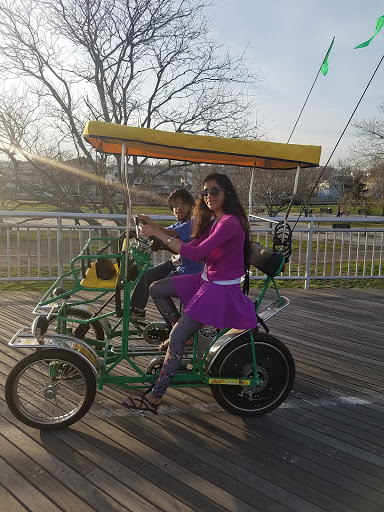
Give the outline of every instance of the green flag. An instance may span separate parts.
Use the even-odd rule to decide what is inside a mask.
[[[355,47],[354,49],[361,48],[368,46],[376,36],[382,28],[384,25],[384,15],[380,17],[379,17],[376,23],[375,33],[374,34],[371,38]]]
[[[332,41],[325,57],[321,66],[321,71],[324,76],[328,73],[328,58],[334,43],[335,37],[334,37]]]

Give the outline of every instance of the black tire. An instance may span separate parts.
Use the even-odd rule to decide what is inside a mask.
[[[295,366],[293,358],[287,347],[278,339],[268,334],[258,333],[254,335],[256,359],[258,374],[264,380],[259,387],[224,385],[211,385],[211,391],[214,397],[221,407],[233,414],[246,417],[263,415],[278,407],[288,396],[292,388],[295,377]],[[240,378],[248,378],[253,376],[253,361],[249,335],[245,334],[224,347],[213,362],[209,374],[215,377]]]
[[[87,332],[83,335],[77,335],[78,338],[83,339],[87,336],[88,337],[102,342],[105,338],[105,334],[104,329],[102,324],[98,319],[89,324],[89,328]],[[77,318],[83,320],[87,320],[91,318],[92,313],[84,309],[72,307],[67,309],[66,317],[71,318]],[[67,327],[72,328],[72,335],[75,335],[75,331],[81,324],[74,322],[66,321]],[[49,326],[57,323],[57,317],[55,316],[49,320]]]
[[[78,354],[60,349],[43,349],[30,354],[17,363],[8,375],[5,386],[5,397],[9,408],[16,418],[27,425],[42,430],[55,430],[65,428],[74,423],[84,416],[93,404],[96,392],[96,381],[94,373],[88,363]]]

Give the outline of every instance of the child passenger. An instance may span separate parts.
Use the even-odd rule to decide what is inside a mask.
[[[145,318],[145,308],[147,304],[149,296],[149,288],[152,283],[165,277],[197,273],[202,271],[204,265],[187,258],[179,258],[178,262],[172,258],[165,262],[148,269],[143,275],[136,285],[131,298],[130,307],[130,318],[138,320]],[[162,228],[149,217],[142,215],[138,217],[147,223],[142,228],[142,234],[148,238],[160,231],[168,237],[176,237],[183,242],[187,242],[191,241],[192,229],[192,223],[191,216],[195,201],[192,195],[185,189],[176,189],[170,195],[168,199],[168,206],[175,216],[177,221],[167,228]]]

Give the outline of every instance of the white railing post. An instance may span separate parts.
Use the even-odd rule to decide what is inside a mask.
[[[62,275],[63,273],[63,256],[62,235],[62,218],[58,216],[57,221],[57,255],[58,273],[58,277]],[[64,284],[60,281],[59,284],[61,286]]]
[[[306,259],[306,271],[304,283],[304,289],[309,289],[310,287],[311,268],[312,252],[313,229],[313,221],[309,221],[308,226],[307,246]]]

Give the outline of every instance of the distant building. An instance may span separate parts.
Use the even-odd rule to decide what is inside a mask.
[[[345,190],[351,186],[353,180],[352,176],[336,175],[331,178],[331,179],[320,182],[318,186],[318,198],[327,199],[338,199],[343,197]]]
[[[40,175],[36,173],[36,171],[32,165],[27,162],[18,161],[17,173],[15,170],[12,163],[8,161],[0,161],[0,172],[2,176],[2,182],[6,188],[6,195],[8,198],[23,199],[33,198],[34,193],[46,191],[44,184],[44,181]],[[5,195],[4,190],[2,195]]]

